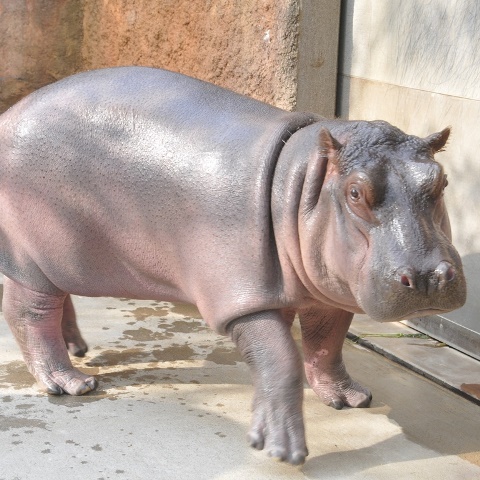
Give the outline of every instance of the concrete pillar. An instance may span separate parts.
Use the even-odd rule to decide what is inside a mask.
[[[299,32],[297,70],[297,89],[296,110],[312,111],[327,117],[333,117],[335,113],[335,106],[337,79],[337,67],[339,32],[341,0],[302,0],[299,21]]]

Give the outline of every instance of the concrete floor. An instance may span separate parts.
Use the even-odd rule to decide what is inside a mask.
[[[84,397],[48,397],[38,392],[26,368],[6,323],[0,316],[0,480],[69,478],[74,479],[275,479],[480,479],[480,407],[369,350],[346,340],[344,355],[351,375],[372,389],[374,398],[371,408],[336,411],[321,404],[309,388],[305,385],[305,417],[310,454],[304,466],[297,467],[275,462],[247,446],[245,439],[250,417],[251,385],[248,371],[228,339],[217,336],[205,327],[193,308],[160,302],[131,301],[127,299],[92,299],[75,297],[74,301],[84,336],[90,346],[88,357],[74,362],[83,370],[95,374],[100,382],[99,390]]]

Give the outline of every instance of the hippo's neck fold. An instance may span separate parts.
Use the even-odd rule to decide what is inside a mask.
[[[309,160],[315,153],[316,144],[312,142],[314,136],[307,134],[307,142],[303,141],[307,130],[311,131],[314,126],[310,126],[294,133],[289,139],[280,153],[277,163],[272,186],[272,203],[271,207],[274,232],[276,244],[283,276],[285,293],[287,298],[298,298],[310,296],[307,276],[303,264],[300,244],[299,229],[301,199]]]
[[[316,169],[321,175],[327,167],[327,160],[320,156],[318,138],[324,122],[317,118],[317,122],[297,131],[288,141],[282,150],[277,163],[272,188],[272,217],[276,244],[283,277],[284,291],[287,299],[296,299],[297,307],[301,307],[313,301],[320,301],[330,306],[343,308],[353,311],[360,311],[349,294],[345,296],[342,288],[330,290],[330,286],[310,277],[308,272],[312,268],[305,264],[314,257],[321,260],[324,255],[325,238],[332,229],[335,214],[328,202],[322,202],[326,207],[316,207],[316,220],[309,225],[304,207],[306,184],[317,179],[310,179],[312,162],[324,162]],[[318,272],[318,278],[327,277],[323,272]],[[305,251],[307,243],[311,251]],[[319,175],[318,182],[322,181],[323,177]],[[307,234],[310,240],[301,237]],[[323,188],[319,188],[319,194]]]

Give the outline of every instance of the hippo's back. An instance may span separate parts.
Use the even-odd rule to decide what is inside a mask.
[[[197,146],[202,137],[209,143],[217,137],[232,141],[237,138],[248,138],[248,133],[266,131],[272,138],[277,128],[281,130],[289,124],[294,128],[304,124],[309,115],[293,114],[200,80],[165,70],[143,67],[119,67],[89,71],[77,74],[54,83],[39,90],[26,97],[2,116],[2,129],[5,122],[11,123],[10,133],[23,139],[27,130],[45,131],[62,133],[77,127],[79,121],[104,129],[107,123],[111,133],[134,134],[151,122],[160,128],[178,133],[188,128]]]

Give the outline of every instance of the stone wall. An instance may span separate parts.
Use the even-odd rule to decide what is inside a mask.
[[[83,31],[83,13],[81,8],[82,0],[0,0],[0,113],[28,93],[38,88],[82,69],[82,59],[81,54]]]
[[[298,2],[290,0],[206,0],[202,1],[182,0],[163,0],[157,3],[146,0],[128,0],[115,2],[86,1],[83,15],[84,35],[82,49],[83,67],[87,69],[116,65],[153,65],[188,74],[229,88],[290,110],[295,104],[295,83],[296,71]]]
[[[148,0],[0,0],[0,113],[32,90],[82,70],[121,65],[141,65],[161,67],[187,74],[215,83],[289,110],[298,106],[330,116],[334,114],[340,0],[159,0],[155,2]]]
[[[154,2],[147,0],[0,0],[0,111],[4,110],[27,93],[60,78],[82,70],[121,65],[144,65],[162,67],[204,79],[287,109],[293,109],[296,105],[298,40],[300,0],[165,0]]]

